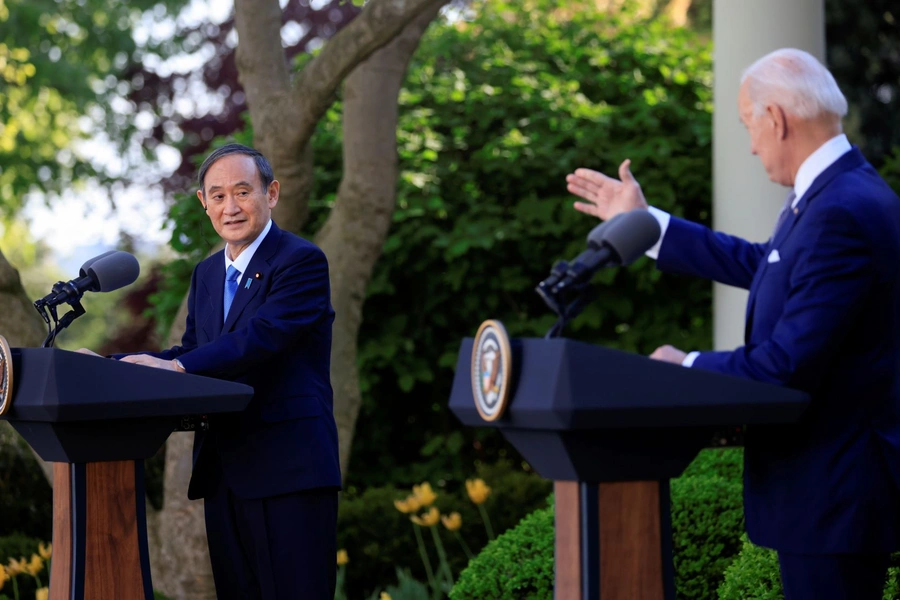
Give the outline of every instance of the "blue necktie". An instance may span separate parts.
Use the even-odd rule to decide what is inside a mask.
[[[238,279],[241,273],[232,265],[227,268],[224,292],[224,317],[226,320],[231,305],[238,287]]]
[[[791,208],[791,206],[796,197],[795,193],[792,188],[786,199],[783,207],[778,215],[772,235],[772,240],[776,236],[779,230],[786,219]]]

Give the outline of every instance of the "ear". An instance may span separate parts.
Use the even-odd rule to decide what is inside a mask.
[[[776,139],[781,140],[787,139],[788,131],[788,123],[787,116],[783,108],[776,104],[771,104],[766,106],[767,116],[775,133]]]
[[[207,206],[204,200],[203,190],[198,190],[197,192],[197,196],[199,200],[205,211],[207,210]]]
[[[270,184],[267,190],[267,204],[270,209],[274,208],[278,202],[280,190],[280,184],[277,180],[273,180]]]

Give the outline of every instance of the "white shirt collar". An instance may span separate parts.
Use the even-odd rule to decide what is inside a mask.
[[[796,207],[799,202],[812,185],[815,179],[830,166],[846,153],[851,150],[851,146],[845,134],[841,133],[826,142],[810,155],[801,165],[795,178],[794,191],[796,196],[791,207]]]
[[[270,218],[264,229],[250,245],[233,261],[229,259],[227,252],[222,251],[225,258],[225,263],[224,267],[226,272],[230,266],[234,266],[241,274],[237,281],[239,282],[242,280],[245,272],[254,254],[270,230],[272,225],[272,221]]]

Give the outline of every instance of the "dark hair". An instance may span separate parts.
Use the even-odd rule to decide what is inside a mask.
[[[252,148],[236,143],[230,143],[218,148],[206,157],[200,168],[198,178],[198,183],[203,194],[205,197],[205,176],[210,166],[218,160],[228,155],[239,154],[248,156],[254,159],[264,192],[274,180],[274,174],[271,166],[268,160],[258,151]]]

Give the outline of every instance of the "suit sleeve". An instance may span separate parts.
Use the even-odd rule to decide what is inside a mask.
[[[190,318],[182,347],[178,348],[182,353],[178,357],[188,372],[226,379],[236,379],[254,367],[264,364],[291,346],[304,335],[309,335],[323,320],[331,317],[329,282],[327,261],[320,249],[312,247],[295,250],[272,275],[273,282],[264,301],[246,324],[210,342],[197,347]]]
[[[657,261],[658,268],[665,271],[697,276],[748,290],[765,251],[767,244],[754,244],[740,238],[713,231],[706,227],[680,218],[672,217],[662,243]]]
[[[762,343],[744,346],[730,352],[703,352],[697,357],[693,367],[751,378],[757,380],[808,389],[816,385],[863,306],[866,298],[876,281],[876,272],[871,245],[862,228],[845,206],[830,206],[817,213],[808,213],[806,226],[816,233],[811,243],[803,248],[793,264],[783,308],[770,337]]]

